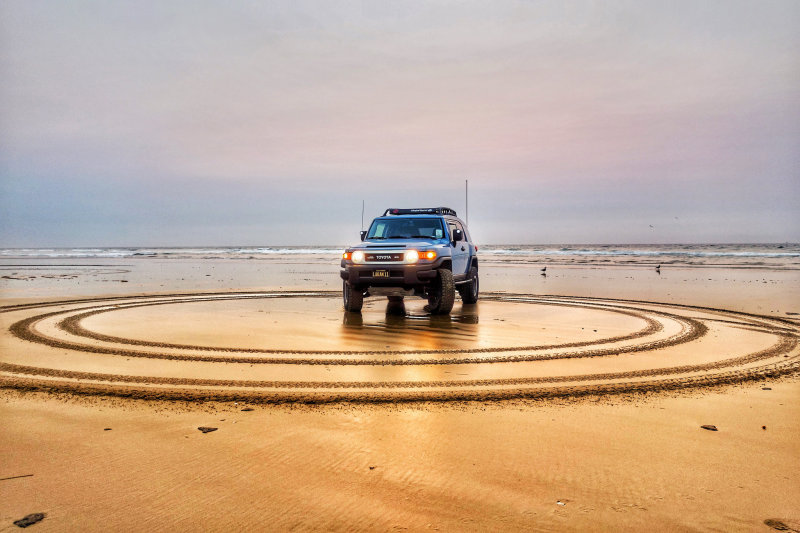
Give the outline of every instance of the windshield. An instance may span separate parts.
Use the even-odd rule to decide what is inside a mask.
[[[367,235],[366,239],[407,239],[414,238],[441,239],[445,236],[443,225],[440,218],[413,218],[394,217],[383,219],[376,219],[372,224]]]

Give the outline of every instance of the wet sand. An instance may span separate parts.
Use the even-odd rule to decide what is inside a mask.
[[[263,261],[113,260],[64,262],[44,261],[24,267],[4,259],[0,345],[0,418],[2,528],[30,513],[46,512],[39,530],[261,529],[610,531],[619,529],[769,531],[781,523],[800,531],[800,486],[793,472],[800,456],[799,322],[796,315],[800,281],[797,270],[675,267],[658,275],[644,267],[560,266],[541,276],[536,265],[486,264],[481,275],[485,296],[476,307],[457,304],[450,318],[426,316],[422,300],[409,299],[401,309],[372,298],[360,316],[342,312],[335,264],[325,257]],[[197,427],[218,428],[204,435]]]

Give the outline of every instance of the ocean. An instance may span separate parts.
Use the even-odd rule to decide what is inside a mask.
[[[783,243],[779,244],[650,244],[564,245],[556,244],[534,245],[491,245],[479,246],[479,257],[491,263],[535,263],[569,265],[659,265],[758,267],[795,269],[800,267],[800,243]],[[238,259],[265,260],[288,256],[306,257],[310,259],[336,259],[346,246],[331,246],[229,247],[98,247],[54,248],[0,248],[0,259],[85,259],[89,258],[164,259]]]

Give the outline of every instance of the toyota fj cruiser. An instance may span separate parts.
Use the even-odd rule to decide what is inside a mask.
[[[448,314],[453,308],[456,290],[465,304],[477,303],[479,287],[477,248],[472,241],[464,223],[451,208],[387,209],[382,216],[374,219],[368,230],[360,232],[362,243],[346,249],[341,260],[344,308],[351,312],[360,312],[365,296],[386,296],[392,301],[401,301],[406,296],[418,296],[428,300],[427,309],[433,314]]]

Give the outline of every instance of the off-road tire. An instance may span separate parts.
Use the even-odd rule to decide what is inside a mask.
[[[360,312],[362,308],[364,299],[363,292],[353,289],[345,280],[343,283],[343,302],[345,311],[352,312]]]
[[[404,297],[402,296],[388,296],[388,301],[394,303],[401,303],[404,301]]]
[[[444,315],[450,313],[453,307],[455,299],[455,288],[452,271],[445,269],[440,269],[435,280],[432,282],[428,299],[428,309],[432,315]]]
[[[469,275],[470,282],[457,286],[458,291],[464,304],[473,304],[478,301],[479,293],[479,279],[477,267],[474,266],[470,268]]]

